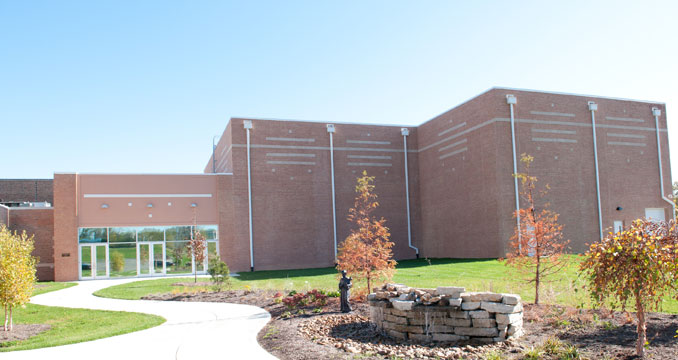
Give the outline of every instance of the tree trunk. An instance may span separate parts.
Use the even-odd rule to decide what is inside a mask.
[[[9,330],[12,331],[13,329],[13,308],[11,305],[9,308]]]
[[[536,272],[535,275],[535,304],[539,306],[539,297],[540,277],[540,261],[539,254],[536,254],[537,258]]]
[[[371,290],[370,283],[371,285],[370,278],[371,274],[369,273],[368,272],[367,279],[367,287],[368,291],[367,292],[369,295],[371,292],[370,288]]]
[[[645,355],[646,331],[646,322],[643,305],[640,300],[640,293],[636,293],[637,329],[637,334],[638,336],[636,346],[636,353],[639,358],[643,359]]]
[[[8,310],[7,305],[4,305],[4,311],[5,319],[4,323],[3,328],[4,331],[8,331]]]

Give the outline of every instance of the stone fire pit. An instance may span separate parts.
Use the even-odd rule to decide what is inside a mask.
[[[423,343],[436,342],[473,341],[486,343],[503,341],[523,335],[523,311],[519,295],[484,292],[465,292],[463,287],[439,287],[435,289],[419,288],[411,288],[401,284],[388,284],[368,296],[370,321],[392,338]]]

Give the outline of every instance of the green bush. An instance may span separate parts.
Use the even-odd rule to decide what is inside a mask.
[[[210,259],[209,265],[208,272],[212,279],[212,281],[219,292],[225,286],[230,286],[230,272],[229,268],[226,263],[217,258]]]
[[[124,269],[125,262],[124,255],[120,252],[113,252],[111,256],[111,266],[113,271],[116,272],[122,272]]]

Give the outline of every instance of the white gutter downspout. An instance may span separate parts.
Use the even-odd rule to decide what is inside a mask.
[[[333,222],[333,228],[334,250],[334,258],[336,264],[337,256],[337,238],[336,215],[335,185],[334,167],[333,144],[333,133],[335,132],[335,128],[334,124],[327,124],[327,131],[330,137],[330,144],[331,178],[332,206]]]
[[[655,107],[652,108],[652,113],[655,119],[656,134],[657,142],[657,147],[659,170],[659,181],[661,193],[661,198],[670,204],[672,208],[672,212],[671,216],[675,221],[675,203],[666,197],[665,194],[663,184],[663,174],[661,154],[660,136],[659,127],[659,116],[661,116],[661,110]]]
[[[243,123],[245,130],[246,128],[247,163],[248,190],[249,219],[249,234],[250,256],[251,271],[254,271],[253,241],[253,235],[252,212],[252,201],[251,178],[251,168],[250,145],[250,131],[252,128],[252,120],[244,120]]]
[[[406,198],[407,219],[408,235],[408,246],[416,251],[416,258],[419,258],[419,249],[412,245],[411,229],[410,210],[409,190],[408,167],[408,158],[407,137],[409,134],[409,129],[405,128],[401,128],[401,133],[403,137],[404,145],[404,160],[405,176]]]
[[[515,96],[511,94],[507,94],[506,97],[507,103],[510,107],[510,119],[511,129],[512,143],[513,165],[513,175],[517,174],[517,157],[516,152],[515,129],[514,106],[517,102],[517,100]],[[514,176],[515,199],[516,215],[516,223],[518,232],[519,250],[520,252],[522,250],[521,237],[520,212],[519,214],[520,206],[518,183],[518,179]]]
[[[602,216],[600,194],[599,175],[599,171],[597,151],[597,141],[596,130],[595,115],[595,111],[597,111],[597,105],[594,101],[589,101],[588,106],[591,113],[592,125],[593,146],[594,152],[594,158],[596,181],[597,205],[598,212],[599,230],[599,237],[602,241],[603,237],[603,231]]]

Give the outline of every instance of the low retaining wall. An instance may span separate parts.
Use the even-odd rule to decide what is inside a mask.
[[[397,339],[423,343],[436,342],[473,341],[486,343],[503,341],[523,335],[523,311],[519,295],[484,292],[464,292],[465,288],[455,287],[439,287],[435,289],[412,288],[399,284],[387,284],[380,290],[368,296],[370,321],[390,336]]]

